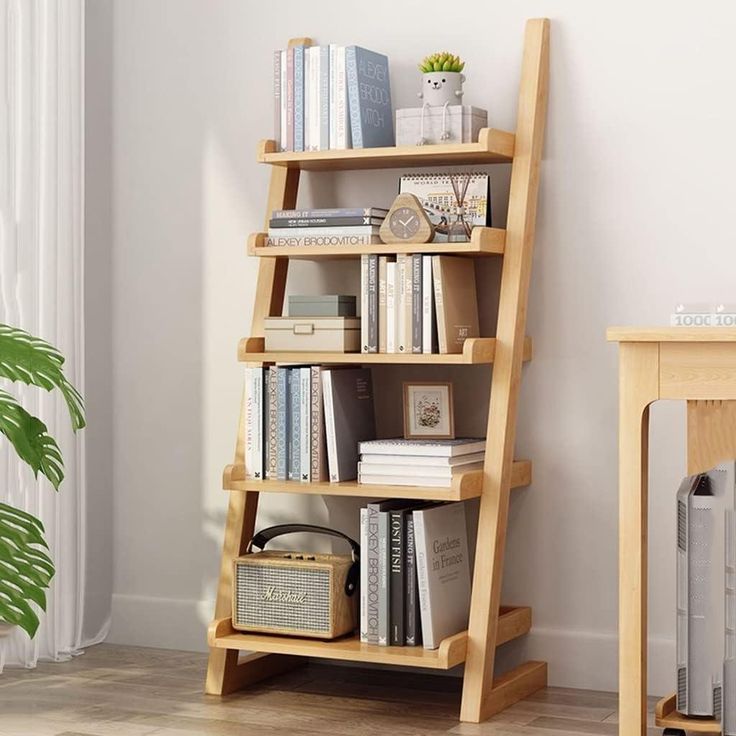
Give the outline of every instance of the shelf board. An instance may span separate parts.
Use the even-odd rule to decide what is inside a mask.
[[[694,733],[719,734],[722,732],[720,721],[711,718],[691,717],[682,715],[676,711],[676,694],[658,700],[655,709],[655,725],[662,728],[672,728]]]
[[[627,327],[609,327],[606,333],[607,341],[624,342],[736,342],[736,328],[732,327]]]
[[[249,363],[346,364],[418,364],[441,365],[468,364],[489,364],[493,362],[496,342],[495,338],[469,338],[465,340],[462,353],[448,354],[348,353],[318,352],[290,352],[284,351],[264,352],[264,337],[251,337],[241,339],[238,348],[238,361]],[[532,354],[531,338],[525,338],[523,360],[527,361],[531,360]]]
[[[325,482],[314,482],[310,483],[295,481],[261,480],[246,479],[244,465],[227,465],[223,474],[223,488],[228,491],[268,492],[374,498],[425,499],[441,501],[459,501],[479,497],[481,493],[483,471],[477,470],[456,475],[450,488],[362,484],[355,481],[347,481],[335,483]],[[532,465],[528,459],[513,462],[511,481],[511,488],[517,488],[527,486],[531,483]]]
[[[488,256],[504,254],[505,230],[497,228],[483,227],[475,227],[471,233],[471,240],[467,242],[412,244],[382,244],[335,246],[265,246],[267,233],[252,233],[248,240],[248,254],[252,256],[265,257],[286,257],[306,260],[355,258],[365,254],[441,254],[475,256]]]
[[[442,641],[438,650],[427,650],[420,646],[414,647],[380,646],[361,643],[357,634],[331,641],[325,641],[316,639],[240,632],[233,630],[230,617],[213,621],[209,628],[208,642],[211,647],[226,649],[302,656],[377,664],[393,665],[445,670],[450,669],[464,662],[467,648],[467,632],[461,632]],[[524,607],[502,607],[499,612],[498,645],[527,633],[531,626],[531,609]]]
[[[513,133],[489,128],[480,129],[478,142],[428,145],[315,151],[308,152],[278,151],[276,141],[263,139],[258,145],[257,160],[262,163],[310,171],[323,171],[456,165],[480,165],[511,162],[514,154],[515,137]]]

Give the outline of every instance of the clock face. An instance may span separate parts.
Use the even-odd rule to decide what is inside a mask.
[[[398,238],[407,240],[416,235],[419,230],[421,223],[419,218],[415,210],[409,207],[398,207],[391,215],[389,221],[390,230],[393,235]]]

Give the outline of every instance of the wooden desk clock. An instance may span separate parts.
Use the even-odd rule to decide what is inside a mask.
[[[414,243],[421,244],[430,242],[434,236],[434,226],[426,213],[419,200],[415,195],[407,193],[397,195],[380,229],[379,234],[382,241],[387,244],[404,243]]]

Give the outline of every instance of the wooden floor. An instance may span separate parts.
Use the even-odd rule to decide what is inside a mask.
[[[482,725],[458,723],[460,679],[451,677],[311,664],[246,692],[221,699],[202,694],[206,655],[165,650],[99,645],[67,663],[43,663],[35,670],[7,669],[0,677],[0,736],[192,736],[196,734],[236,736],[359,736],[379,734],[410,736],[425,734],[551,736],[617,733],[616,696],[610,693],[550,688],[521,703]],[[662,731],[650,728],[651,735]]]

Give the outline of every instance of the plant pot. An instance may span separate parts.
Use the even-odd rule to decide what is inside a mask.
[[[447,103],[452,105],[461,104],[462,94],[462,85],[465,80],[464,74],[458,72],[428,72],[423,74],[421,91],[423,101],[433,107],[440,107]]]
[[[10,624],[0,620],[0,640],[9,636],[15,629],[17,625]]]

